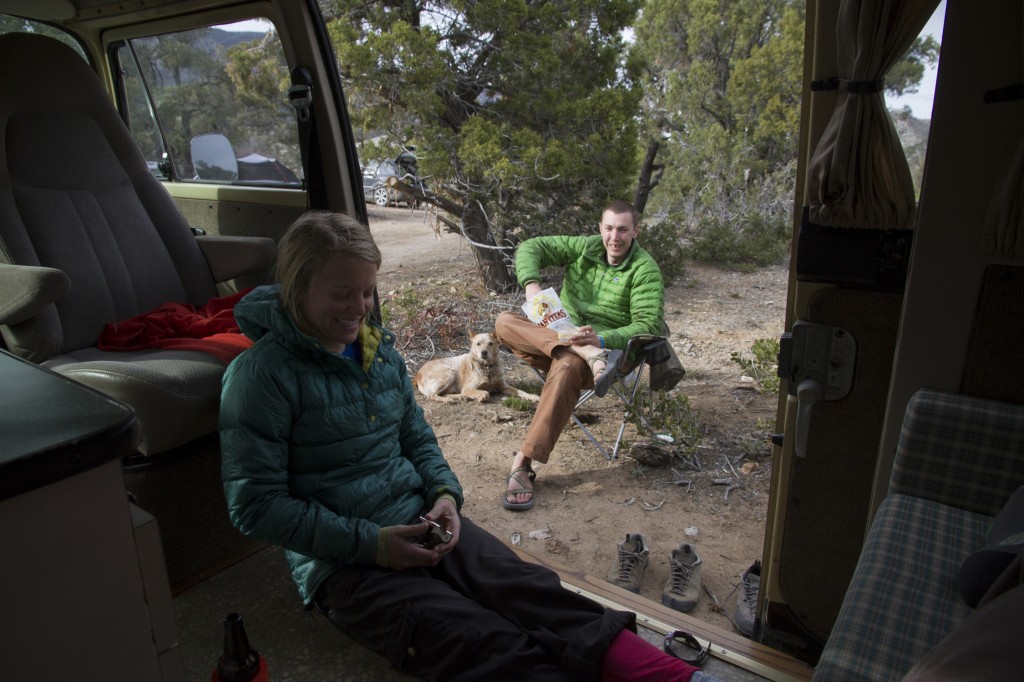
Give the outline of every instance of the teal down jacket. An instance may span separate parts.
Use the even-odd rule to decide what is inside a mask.
[[[520,244],[516,254],[515,263],[517,279],[523,287],[530,282],[541,282],[541,269],[553,266],[565,266],[563,285],[559,295],[568,314],[578,326],[589,325],[603,338],[607,348],[624,348],[629,338],[636,334],[661,334],[664,314],[664,287],[660,269],[652,257],[634,241],[623,263],[617,266],[608,265],[601,235],[585,236],[551,236],[531,238]]]
[[[222,453],[222,478],[230,519],[242,533],[284,548],[294,579],[305,602],[310,603],[319,585],[334,568],[343,565],[373,565],[380,527],[411,523],[443,493],[452,494],[460,509],[464,495],[415,399],[405,363],[394,347],[394,334],[367,322],[359,334],[363,365],[325,350],[316,340],[301,333],[284,311],[277,286],[265,286],[252,291],[234,309],[241,330],[256,343],[233,361],[224,375],[219,428]]]

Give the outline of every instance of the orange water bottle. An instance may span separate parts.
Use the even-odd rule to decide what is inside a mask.
[[[237,613],[231,613],[225,618],[224,650],[212,675],[212,682],[269,682],[267,665],[265,660],[250,644],[246,633],[241,615]]]

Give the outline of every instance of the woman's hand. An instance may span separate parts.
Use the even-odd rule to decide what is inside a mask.
[[[397,570],[435,565],[440,561],[442,554],[438,553],[437,548],[427,549],[420,544],[429,531],[429,526],[426,522],[413,525],[392,526],[388,542],[388,567]]]
[[[536,282],[529,282],[524,286],[526,300],[528,301],[534,296],[542,291],[540,284]]]
[[[434,549],[439,555],[438,559],[453,550],[458,543],[461,526],[461,521],[454,504],[449,498],[439,498],[431,510],[424,517],[437,523],[445,530],[451,533],[451,540],[447,543],[437,545]]]
[[[433,566],[440,562],[442,557],[454,549],[458,542],[461,522],[454,504],[448,499],[444,498],[437,501],[432,509],[424,517],[439,524],[441,528],[451,533],[451,540],[447,543],[439,544],[429,549],[421,545],[423,539],[429,535],[431,527],[427,522],[411,525],[400,525],[391,527],[388,548],[388,564],[391,569],[400,570],[417,567]]]

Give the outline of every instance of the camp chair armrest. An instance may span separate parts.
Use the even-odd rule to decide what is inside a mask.
[[[646,356],[644,355],[668,340],[665,336],[649,334],[638,334],[631,337],[628,341],[619,364],[619,371],[623,373],[627,373],[633,369]]]
[[[219,283],[241,276],[259,274],[266,271],[273,261],[276,249],[274,239],[259,237],[222,236],[197,236],[196,240],[208,264],[214,280]]]
[[[60,299],[70,291],[71,285],[69,277],[61,270],[53,268],[4,264],[0,264],[0,290],[6,292],[4,300],[0,300],[0,325],[16,325],[26,321],[39,314],[44,308]]]

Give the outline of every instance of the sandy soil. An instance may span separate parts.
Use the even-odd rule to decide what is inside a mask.
[[[688,372],[669,397],[685,397],[699,425],[689,444],[696,446],[693,458],[674,458],[665,466],[646,465],[631,457],[628,445],[617,460],[607,461],[573,424],[566,428],[548,464],[537,465],[536,504],[529,512],[511,512],[500,505],[512,456],[526,432],[531,413],[504,406],[501,402],[444,404],[420,398],[420,403],[466,493],[464,513],[498,536],[597,577],[606,577],[625,534],[639,532],[646,535],[651,552],[640,593],[658,603],[669,574],[668,554],[682,542],[692,542],[703,562],[703,592],[694,616],[724,628],[731,628],[740,575],[762,552],[771,470],[770,449],[764,438],[773,431],[777,397],[750,380],[731,356],[733,352],[752,359],[751,345],[759,338],[777,338],[783,329],[787,276],[784,265],[742,274],[690,262],[684,276],[666,290],[666,310],[672,343]],[[490,296],[479,282],[472,253],[458,235],[434,234],[429,214],[421,210],[370,207],[370,226],[385,256],[378,284],[386,321],[397,334],[411,373],[430,358],[464,353],[468,347],[466,329],[485,331],[500,311],[519,308],[521,296]],[[578,414],[599,437],[611,443],[622,421],[621,403],[612,395],[589,402]],[[507,379],[529,390],[540,388],[530,371],[508,352],[502,354]],[[628,444],[650,440],[629,424],[624,435]]]

